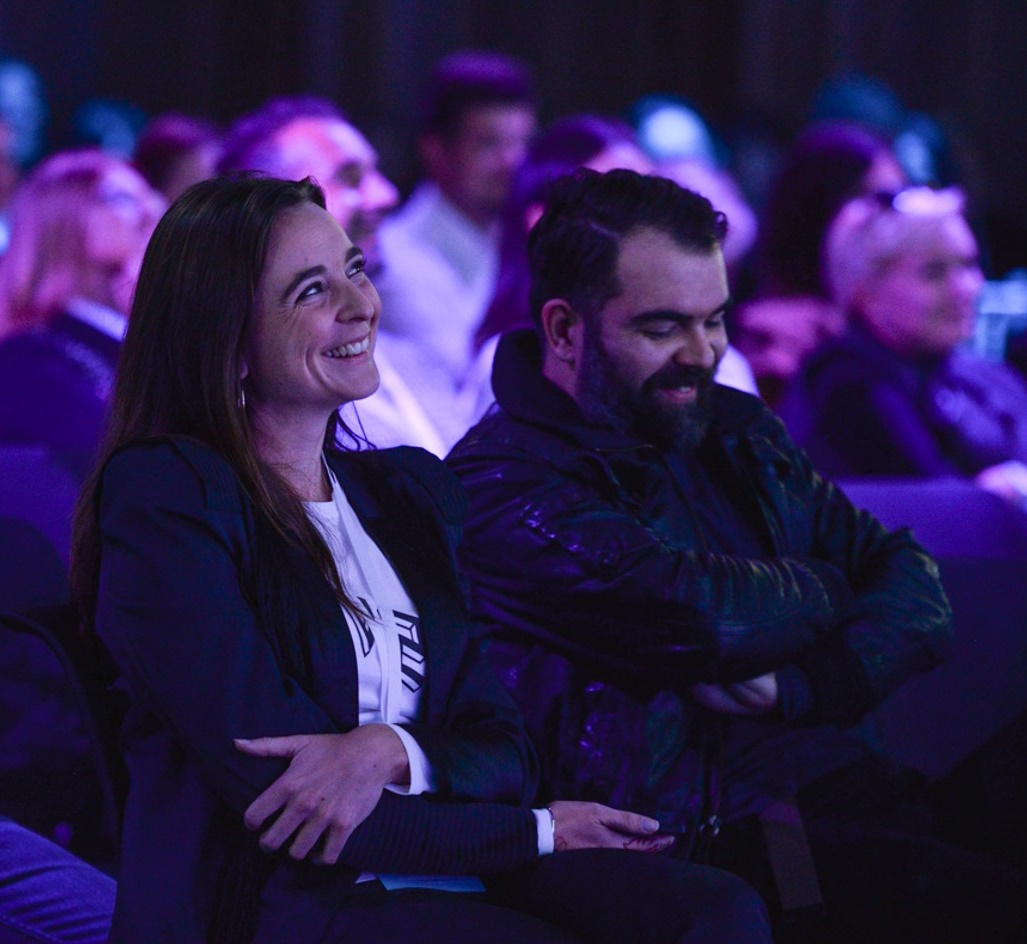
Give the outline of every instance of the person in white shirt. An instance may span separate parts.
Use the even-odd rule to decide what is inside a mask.
[[[428,87],[417,150],[426,175],[402,208],[383,222],[381,240],[386,265],[378,282],[384,309],[379,348],[398,369],[438,435],[442,455],[478,416],[488,371],[475,371],[475,336],[493,292],[497,273],[500,218],[513,177],[537,126],[531,73],[522,62],[501,54],[472,51],[453,54],[436,64]]]

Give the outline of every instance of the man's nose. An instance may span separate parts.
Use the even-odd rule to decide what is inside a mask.
[[[399,197],[398,189],[379,170],[367,175],[362,190],[364,212],[374,211],[379,212],[388,211],[397,205]]]
[[[716,361],[716,353],[710,340],[702,330],[698,329],[686,332],[674,354],[674,361],[680,365],[707,368],[712,368]]]

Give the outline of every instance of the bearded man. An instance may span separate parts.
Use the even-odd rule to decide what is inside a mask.
[[[713,383],[714,371],[727,346],[725,318],[731,303],[721,248],[727,225],[707,200],[666,180],[622,171],[579,171],[556,184],[546,210],[530,235],[531,303],[538,328],[504,335],[492,371],[497,405],[455,448],[448,459],[471,500],[461,557],[477,616],[492,629],[491,657],[526,713],[552,795],[592,799],[647,812],[680,834],[678,853],[738,871],[763,893],[777,922],[775,940],[890,941],[1014,940],[1022,927],[1021,878],[935,839],[927,808],[904,772],[847,730],[904,681],[938,663],[950,635],[950,611],[933,562],[907,531],[889,532],[819,475],[759,399]]]

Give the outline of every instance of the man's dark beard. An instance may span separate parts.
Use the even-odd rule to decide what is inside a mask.
[[[636,392],[611,363],[597,331],[586,330],[577,394],[579,405],[589,421],[642,439],[664,449],[695,449],[705,436],[710,424],[710,402],[715,369],[669,364],[649,377]],[[655,392],[662,388],[674,388],[692,384],[696,385],[697,395],[692,403],[672,405],[660,402]]]

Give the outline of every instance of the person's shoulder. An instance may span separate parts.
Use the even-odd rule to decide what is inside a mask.
[[[807,357],[799,373],[808,379],[830,382],[836,378],[840,380],[866,379],[871,380],[893,372],[898,362],[896,356],[876,342],[857,334],[848,333],[824,342]]]
[[[121,447],[108,458],[103,471],[103,492],[128,495],[138,492],[144,493],[153,499],[188,504],[199,503],[205,507],[239,506],[239,484],[237,476],[226,458],[214,449],[198,440],[180,436],[163,436],[149,439],[135,440]]]
[[[726,431],[743,428],[749,425],[775,421],[776,415],[763,402],[758,396],[727,385],[717,383],[712,387],[711,400],[712,411],[716,427]]]
[[[435,186],[422,181],[414,189],[410,196],[400,207],[389,214],[382,222],[379,233],[384,244],[395,242],[404,247],[418,244],[421,230],[436,211],[439,198]]]
[[[384,495],[383,488],[395,493],[405,493],[420,497],[426,494],[436,511],[444,520],[456,522],[463,520],[466,509],[466,497],[456,476],[438,457],[423,448],[414,446],[398,446],[390,448],[355,451],[332,451],[328,453],[329,462],[336,471],[359,479],[372,494]]]
[[[713,401],[713,434],[718,436],[729,446],[745,438],[751,442],[762,441],[772,453],[792,452],[796,447],[789,430],[779,414],[770,408],[758,397],[729,387],[718,385],[714,388]]]
[[[449,453],[445,462],[452,467],[459,466],[463,461],[487,458],[498,460],[505,459],[541,462],[554,453],[568,454],[581,451],[584,447],[574,442],[569,430],[565,430],[565,435],[560,435],[556,429],[541,422],[535,422],[526,417],[514,416],[497,404],[493,404],[483,417],[466,432]]]

